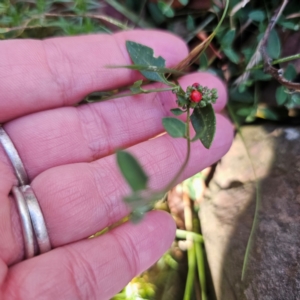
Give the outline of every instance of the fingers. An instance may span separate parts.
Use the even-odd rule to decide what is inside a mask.
[[[130,191],[116,164],[115,156],[111,155],[91,163],[81,163],[62,166],[50,169],[37,176],[33,181],[31,185],[36,195],[44,215],[52,245],[58,247],[82,239],[118,221],[130,212],[122,200]],[[179,169],[186,155],[186,140],[170,138],[167,134],[136,145],[130,148],[130,152],[138,158],[150,178],[150,187],[155,190],[161,189],[167,185]],[[214,163],[222,157],[228,150],[232,142],[233,132],[231,124],[222,115],[217,115],[217,133],[211,149],[205,149],[199,141],[192,143],[190,162],[178,182],[182,181]],[[9,258],[21,256],[23,250],[21,241],[16,240],[5,257]],[[16,236],[21,232],[20,225],[13,227],[12,235]],[[14,209],[11,213],[14,218],[17,213]],[[15,261],[7,260],[8,265]],[[0,235],[0,246],[3,239]]]
[[[168,214],[161,212],[150,212],[142,222],[136,225],[127,223],[98,238],[83,241],[53,250],[45,254],[23,262],[10,268],[4,289],[4,299],[18,300],[45,299],[109,299],[118,292],[135,276],[148,268],[159,259],[170,246],[174,238],[175,230],[175,225],[172,219]]]
[[[107,65],[127,65],[132,63],[126,50],[125,41],[132,40],[149,46],[154,49],[155,56],[161,55],[166,59],[166,63],[169,67],[176,64],[187,55],[187,49],[185,43],[177,37],[169,33],[152,30],[136,30],[122,32],[112,35],[104,34],[62,38],[53,38],[42,41],[32,40],[9,40],[1,42],[0,53],[0,87],[2,99],[0,106],[0,123],[34,112],[57,107],[71,105],[79,101],[86,95],[94,91],[107,90],[129,84],[141,77],[137,71],[125,69],[117,69],[107,68]]]
[[[79,162],[88,162],[111,154],[115,149],[128,147],[146,140],[163,132],[162,118],[171,115],[170,109],[176,107],[176,97],[171,91],[163,93],[140,95],[112,100],[106,102],[90,104],[77,107],[61,108],[29,115],[12,121],[6,124],[5,128],[18,150],[30,178],[34,178],[38,174],[47,169],[55,166]],[[195,82],[210,88],[217,88],[219,97],[214,107],[217,112],[223,109],[227,100],[227,95],[225,86],[218,78],[208,73],[195,73],[180,78],[180,83],[184,89]]]

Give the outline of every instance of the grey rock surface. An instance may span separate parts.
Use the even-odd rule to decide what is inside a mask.
[[[246,126],[242,128],[243,136],[254,167],[259,184],[259,191],[258,196],[260,201],[258,222],[253,239],[245,278],[241,282],[242,265],[254,215],[256,196],[255,176],[247,152],[240,136],[237,135],[231,149],[218,165],[208,191],[206,198],[201,205],[200,217],[207,255],[217,299],[222,300],[246,299],[251,300],[300,300],[300,128],[277,127],[273,125],[263,126]]]

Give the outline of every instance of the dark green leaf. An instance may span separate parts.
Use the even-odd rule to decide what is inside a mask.
[[[166,18],[158,7],[156,3],[151,2],[147,1],[147,7],[152,18],[156,24],[160,24],[164,22],[166,19]]]
[[[254,10],[249,13],[249,18],[253,20],[254,21],[261,22],[265,20],[266,16],[265,12],[261,10]]]
[[[166,3],[162,1],[159,1],[158,4],[158,6],[163,14],[167,17],[169,18],[173,18],[175,14],[173,9],[172,8],[169,3]]]
[[[253,110],[254,110],[252,106],[250,107],[244,107],[237,110],[236,113],[237,115],[245,117],[249,117],[248,116],[253,114]]]
[[[170,117],[166,117],[162,119],[162,122],[165,129],[168,133],[171,136],[175,138],[181,137],[185,137],[186,133],[186,124],[180,120],[176,118]]]
[[[270,57],[274,59],[276,59],[280,56],[281,50],[281,45],[279,37],[276,30],[273,29],[270,33],[267,46],[267,51]]]
[[[297,77],[297,72],[293,64],[289,64],[286,69],[284,73],[284,77],[288,80],[292,81],[293,80]]]
[[[253,103],[254,99],[254,95],[247,90],[241,93],[237,88],[233,88],[229,90],[230,100],[238,102],[247,103]]]
[[[187,30],[190,31],[194,31],[195,29],[195,23],[194,18],[190,15],[188,15],[187,18],[186,22],[187,26]]]
[[[117,158],[117,162],[121,172],[127,182],[132,189],[133,191],[137,191],[146,189],[148,180],[148,176],[147,176],[137,160],[128,152],[126,151],[120,150],[116,152]]]
[[[291,98],[293,102],[293,104],[298,105],[300,105],[300,94],[298,93],[294,93],[291,97]]]
[[[281,86],[276,89],[276,100],[278,104],[279,105],[283,105],[286,101],[288,95],[285,91],[285,90],[284,86]]]
[[[179,0],[180,3],[185,6],[186,5],[188,4],[189,0]]]
[[[253,79],[262,81],[267,80],[269,80],[273,77],[269,74],[267,74],[262,71],[264,70],[253,70],[251,76]]]
[[[207,56],[205,52],[204,52],[200,55],[199,62],[199,69],[202,70],[207,70],[208,66],[208,60]]]
[[[278,23],[284,28],[296,31],[300,30],[299,29],[299,24],[295,23],[291,21],[282,21]]]
[[[238,64],[240,59],[239,55],[231,48],[229,46],[228,48],[224,48],[223,50],[224,54],[228,57],[229,60],[236,64]]]
[[[221,40],[221,46],[224,48],[232,48],[232,44],[234,40],[236,31],[235,29],[231,29],[233,30],[229,30],[224,36]]]
[[[216,127],[216,120],[214,110],[211,104],[206,104],[208,105],[202,108],[195,108],[191,116],[191,122],[196,133],[195,138],[194,136],[193,140],[200,139],[205,148],[209,149],[211,145],[214,138]]]
[[[149,47],[130,41],[126,41],[126,44],[127,50],[134,64],[144,66],[149,66],[154,67],[165,68],[165,60],[160,56],[156,58],[154,55],[153,49]],[[164,74],[160,73],[145,71],[140,71],[146,78],[152,81],[156,81],[166,83],[164,84],[169,84],[169,83],[165,77]]]
[[[182,111],[182,110],[178,108],[175,108],[170,110],[174,115],[178,116],[186,112],[184,111]]]
[[[188,104],[188,102],[186,98],[182,95],[179,95],[178,93],[177,98],[178,104],[181,106]]]

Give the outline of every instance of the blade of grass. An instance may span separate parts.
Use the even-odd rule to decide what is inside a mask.
[[[202,244],[196,242],[195,245],[196,260],[197,264],[198,275],[200,283],[201,291],[201,300],[206,300],[208,299],[206,293],[206,284],[205,267],[204,250],[203,252]]]
[[[249,257],[252,246],[254,234],[258,223],[258,216],[260,204],[260,195],[259,191],[260,191],[259,183],[257,177],[255,168],[250,154],[245,142],[245,140],[241,130],[240,126],[234,113],[232,108],[229,103],[227,105],[228,111],[232,119],[236,126],[238,133],[240,136],[244,145],[254,176],[255,182],[255,189],[256,193],[255,204],[255,209],[253,221],[251,229],[246,248],[243,264],[241,278],[242,282],[245,278],[246,273],[249,260]]]
[[[128,9],[123,5],[119,3],[115,0],[105,0],[106,3],[111,6],[120,13],[126,17],[135,24],[143,28],[154,28],[155,26],[154,24],[139,18],[139,16],[138,16]]]
[[[187,252],[188,260],[188,273],[187,278],[184,295],[183,300],[190,300],[192,299],[192,295],[194,283],[195,276],[196,258],[196,256],[195,247],[194,242],[190,248],[189,248]]]

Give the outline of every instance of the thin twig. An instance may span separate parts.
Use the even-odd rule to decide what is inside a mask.
[[[269,36],[271,31],[274,27],[277,21],[281,15],[286,5],[288,4],[289,0],[284,0],[281,5],[275,12],[269,23],[265,33],[261,42],[261,44],[260,51],[263,59],[264,67],[264,73],[269,74],[275,79],[282,85],[291,90],[300,92],[300,84],[292,82],[283,77],[283,73],[281,69],[277,69],[273,67],[271,63],[271,59],[268,54],[267,51],[267,44]]]

